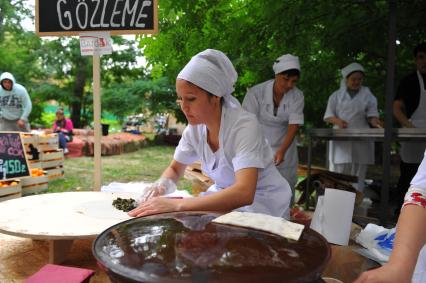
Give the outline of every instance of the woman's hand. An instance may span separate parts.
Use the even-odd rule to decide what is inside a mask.
[[[338,127],[343,129],[348,127],[348,123],[345,121],[341,119],[339,119],[337,118],[335,122],[335,123]]]
[[[179,211],[181,206],[182,199],[173,199],[165,197],[154,197],[144,202],[140,203],[138,207],[128,212],[129,216],[137,217],[144,216],[161,213]]]
[[[139,202],[144,202],[154,197],[156,197],[174,192],[176,189],[176,185],[171,179],[162,177],[152,184],[145,189],[144,193],[139,200]]]
[[[376,117],[373,117],[369,119],[370,125],[375,128],[383,128],[383,124],[381,120],[380,119]]]
[[[277,150],[276,154],[275,152],[274,161],[275,165],[277,166],[283,162],[284,161],[285,151],[279,150]]]
[[[397,265],[393,266],[392,264],[385,264],[385,265],[377,269],[372,270],[362,273],[358,279],[353,282],[356,283],[410,283],[411,281],[410,274],[407,274],[406,270],[407,269]]]

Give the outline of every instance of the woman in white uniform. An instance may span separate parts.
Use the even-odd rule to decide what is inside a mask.
[[[326,122],[333,124],[333,128],[339,129],[348,128],[360,128],[381,127],[381,122],[378,117],[377,100],[368,88],[362,85],[364,77],[364,69],[359,63],[352,63],[341,70],[342,78],[340,88],[332,94],[329,98],[324,118]],[[358,176],[358,182],[356,189],[362,192],[364,188],[364,183],[368,164],[374,164],[374,142],[364,141],[331,141],[329,148],[329,169],[335,172]]]
[[[291,191],[288,184],[275,168],[271,150],[261,132],[261,128],[254,115],[243,110],[238,101],[232,96],[233,86],[237,79],[237,74],[232,64],[225,54],[216,50],[208,49],[192,57],[190,61],[177,76],[176,87],[179,104],[189,123],[184,131],[171,163],[162,174],[161,178],[150,187],[144,196],[145,201],[128,214],[132,216],[141,216],[164,212],[200,210],[211,211],[228,211],[235,210],[260,213],[288,218],[291,195]],[[173,199],[154,197],[174,192],[178,179],[182,176],[187,165],[197,160],[201,160],[203,171],[213,179],[214,183],[204,195],[195,198]]]
[[[303,92],[295,86],[300,76],[300,65],[298,57],[288,54],[278,57],[273,66],[275,78],[259,84],[248,90],[243,102],[243,108],[257,116],[266,137],[274,153],[274,162],[283,177],[288,181],[293,192],[297,181],[297,169],[298,161],[297,148],[295,139],[299,126],[304,123],[303,109],[304,107],[304,99]]]
[[[363,273],[354,283],[421,283],[426,282],[426,151],[423,160],[419,167],[417,173],[411,181],[411,186],[407,192],[397,225],[394,247],[388,263],[381,268]]]

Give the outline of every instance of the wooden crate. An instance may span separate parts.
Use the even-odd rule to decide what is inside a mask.
[[[25,133],[21,133],[21,139],[25,148],[25,151],[28,153],[30,153],[30,144],[32,144],[36,149],[38,146],[38,136],[35,134]]]
[[[51,133],[53,134],[47,134],[39,135],[38,138],[38,145],[37,150],[38,148],[39,152],[52,151],[59,149],[59,144],[58,135],[55,133]]]
[[[34,144],[38,142],[38,136],[36,134],[26,133],[21,133],[21,138],[23,143],[26,144],[32,143]]]
[[[41,161],[41,168],[45,170],[47,170],[53,168],[62,167],[63,165],[64,160],[62,159],[55,159],[57,160],[53,160]]]
[[[63,167],[64,159],[63,149],[58,149],[56,150],[50,151],[40,152],[39,160],[29,160],[29,167],[32,168],[48,169],[52,168]]]
[[[41,170],[42,166],[42,162],[39,160],[28,160],[28,164],[29,168],[40,168]]]
[[[44,176],[32,177],[25,177],[21,179],[22,191],[22,195],[27,195],[37,193],[44,191],[48,189],[48,182],[49,180],[47,175],[42,175]]]
[[[21,191],[20,193],[16,193],[8,195],[2,196],[0,198],[0,202],[12,199],[18,198],[22,196],[22,195]]]
[[[0,187],[0,202],[3,201],[16,198],[21,197],[21,183],[19,179],[14,180],[4,181],[2,182],[17,182],[17,184],[12,186],[11,185],[3,187]]]
[[[45,161],[62,159],[63,161],[64,157],[64,154],[62,149],[55,149],[57,150],[45,151],[40,152],[40,156],[39,156],[41,161]]]
[[[62,166],[60,166],[55,168],[45,169],[45,170],[47,173],[48,179],[49,181],[54,180],[60,178],[62,178],[64,175],[64,170]]]

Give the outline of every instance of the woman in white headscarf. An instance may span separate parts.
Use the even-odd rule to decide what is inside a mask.
[[[304,123],[304,117],[303,113],[304,103],[304,99],[303,92],[296,87],[297,82],[300,76],[300,65],[298,57],[288,54],[278,57],[273,66],[275,78],[259,84],[248,90],[243,102],[243,108],[250,112],[255,114],[262,126],[263,131],[274,153],[274,162],[282,176],[288,181],[293,192],[297,181],[297,169],[298,161],[297,148],[295,139],[299,126]]]
[[[363,81],[365,72],[363,67],[357,63],[351,63],[341,70],[342,78],[340,88],[332,94],[329,98],[326,111],[324,117],[324,121],[333,124],[333,128],[361,128],[378,127],[382,127],[377,107],[377,100],[368,87],[363,86]],[[330,170],[335,172],[358,176],[358,182],[356,189],[362,192],[364,188],[364,182],[368,164],[374,164],[374,142],[364,141],[331,141],[329,149],[329,162]]]
[[[291,192],[288,184],[276,169],[272,161],[272,153],[262,134],[260,126],[257,122],[256,117],[242,109],[238,101],[232,96],[233,86],[237,79],[237,74],[232,64],[225,54],[217,50],[207,49],[193,57],[177,76],[176,87],[179,104],[189,123],[184,131],[171,163],[161,176],[146,192],[140,205],[128,214],[132,216],[141,216],[158,213],[176,211],[202,210],[207,211],[228,211],[235,210],[268,214],[273,216],[288,217]],[[187,165],[197,160],[201,160],[203,171],[214,180],[214,184],[201,197],[180,199],[172,199],[157,197],[174,191],[178,180],[182,176]]]

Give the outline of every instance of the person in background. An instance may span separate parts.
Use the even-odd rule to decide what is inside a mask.
[[[16,83],[14,77],[11,73],[5,72],[0,75],[0,85],[1,83],[0,92],[0,131],[15,131],[28,132],[30,129],[30,125],[28,121],[28,117],[32,109],[32,104],[28,93],[24,86]]]
[[[396,236],[394,242],[394,246],[388,262],[380,268],[363,273],[354,283],[417,283],[426,282],[426,150],[422,162],[419,167],[417,172],[411,182],[411,186],[405,196],[405,200],[396,227]]]
[[[414,56],[416,67],[416,71],[403,78],[399,84],[393,104],[393,110],[394,116],[401,126],[405,128],[426,128],[426,41],[415,47],[414,52]],[[401,206],[406,192],[409,187],[410,183],[418,168],[421,161],[422,154],[426,147],[426,142],[400,142],[400,177],[397,186],[396,198],[398,210]]]
[[[256,115],[261,125],[265,136],[273,150],[274,154],[274,162],[281,174],[289,183],[294,195],[294,189],[297,182],[297,175],[298,155],[295,137],[299,128],[304,122],[303,107],[304,109],[304,99],[303,92],[296,87],[296,85],[300,77],[300,65],[298,57],[294,56],[289,53],[278,58],[273,65],[273,70],[275,74],[275,78],[256,85],[248,90],[242,105],[244,109]]]
[[[261,127],[254,115],[242,109],[240,103],[232,94],[237,78],[237,74],[231,62],[225,54],[220,51],[212,49],[208,49],[195,55],[177,76],[176,84],[177,100],[189,124],[185,129],[181,139],[175,151],[173,160],[163,173],[160,179],[146,190],[138,207],[129,212],[129,216],[141,216],[159,213],[177,211],[192,211],[196,210],[225,212],[233,210],[260,213],[281,217],[289,217],[289,208],[291,196],[291,191],[287,182],[280,174],[273,163],[273,154],[262,133]],[[157,197],[173,192],[176,188],[176,183],[184,173],[186,166],[201,159],[202,170],[215,182],[208,190],[200,196],[192,198],[176,199]]]
[[[333,128],[339,129],[352,128],[359,129],[373,127],[382,127],[377,107],[377,100],[368,87],[363,86],[363,82],[365,74],[363,66],[357,63],[352,63],[341,69],[342,78],[340,88],[329,97],[326,111],[324,117],[324,121],[333,124]],[[358,183],[354,186],[358,191],[363,192],[364,188],[364,183],[368,164],[374,164],[374,142],[366,141],[330,141],[329,150],[329,170],[358,177]]]
[[[69,151],[67,147],[67,143],[72,141],[73,128],[73,124],[71,120],[71,119],[66,118],[64,114],[64,110],[60,107],[56,112],[56,120],[54,121],[53,128],[53,132],[57,133],[58,135],[60,149],[61,147],[64,151],[64,155],[69,153]]]

